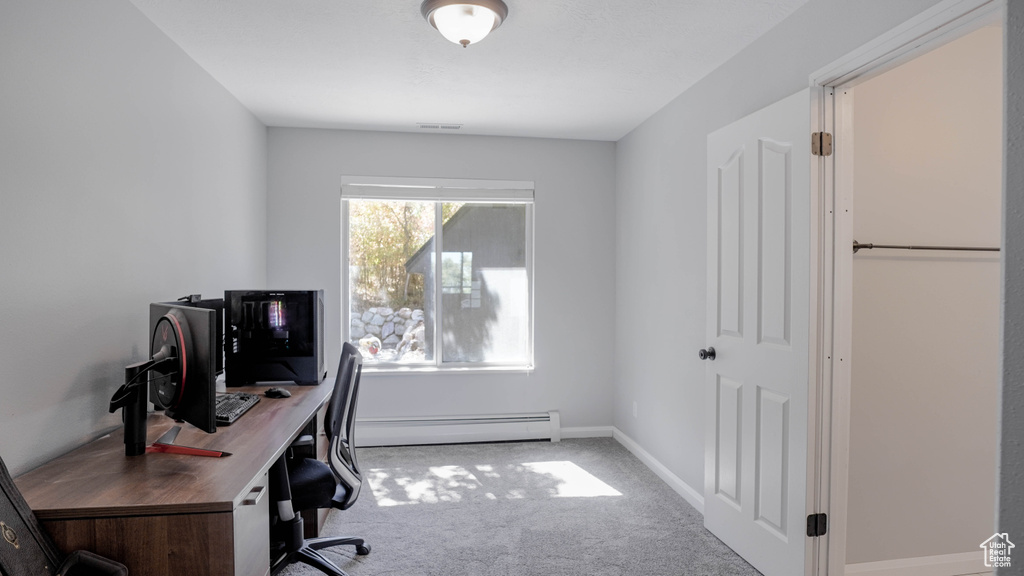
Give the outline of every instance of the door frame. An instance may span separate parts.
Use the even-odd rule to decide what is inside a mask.
[[[814,464],[816,478],[808,483],[808,498],[816,503],[810,510],[828,511],[828,531],[826,536],[813,540],[808,561],[812,568],[806,572],[842,576],[845,572],[849,459],[852,329],[852,215],[853,161],[851,100],[842,98],[842,90],[892,69],[940,46],[988,24],[1002,22],[1005,28],[1006,0],[945,0],[809,76],[812,93],[811,114],[812,131],[833,133],[835,153],[824,161],[812,163],[811,199],[812,219],[811,234],[812,280],[817,277],[817,286],[812,292],[812,328],[816,327],[817,339],[812,342],[810,372],[812,385],[808,400],[812,410],[808,438],[817,437],[815,445],[809,445],[808,462]]]

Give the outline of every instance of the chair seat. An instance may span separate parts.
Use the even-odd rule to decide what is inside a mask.
[[[312,458],[302,458],[291,464],[288,470],[292,493],[292,502],[295,510],[304,510],[316,508],[331,508],[337,485],[335,476],[327,464]]]

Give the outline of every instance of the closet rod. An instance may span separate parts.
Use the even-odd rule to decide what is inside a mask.
[[[860,243],[854,240],[853,245],[853,252],[856,253],[861,249],[895,249],[918,250],[958,251],[984,251],[997,252],[1001,249],[997,247],[974,247],[952,246],[928,246],[906,245],[888,245],[868,243]]]

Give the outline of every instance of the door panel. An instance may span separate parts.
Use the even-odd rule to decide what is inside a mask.
[[[717,355],[707,361],[707,439],[705,473],[705,526],[766,576],[804,575],[806,539],[804,518],[806,507],[810,256],[810,93],[803,91],[708,135],[708,346],[714,347]]]
[[[742,423],[742,385],[720,376],[717,388],[718,406],[716,443],[718,454],[715,487],[716,495],[737,506],[740,506],[740,487]]]
[[[758,324],[760,341],[790,346],[790,280],[791,247],[789,242],[792,181],[789,172],[792,162],[792,145],[765,139],[759,139],[759,212],[760,224],[759,263]]]
[[[789,421],[788,408],[788,397],[758,386],[757,411],[757,424],[758,428],[755,481],[757,486],[755,507],[757,520],[777,531],[782,538],[786,538],[787,526],[787,514],[788,477],[787,473],[788,449],[787,442]]]
[[[742,147],[734,151],[727,162],[718,169],[718,184],[715,201],[718,206],[719,232],[718,244],[720,248],[717,253],[720,277],[718,283],[719,294],[716,320],[717,334],[724,336],[742,337],[743,273],[742,211],[743,183],[742,176],[744,160],[744,151]]]

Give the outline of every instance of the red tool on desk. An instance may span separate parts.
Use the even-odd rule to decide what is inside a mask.
[[[229,456],[232,454],[227,452],[175,445],[174,441],[182,428],[179,426],[173,426],[152,444],[146,448],[146,453],[167,453],[189,455],[212,457],[222,457]]]

